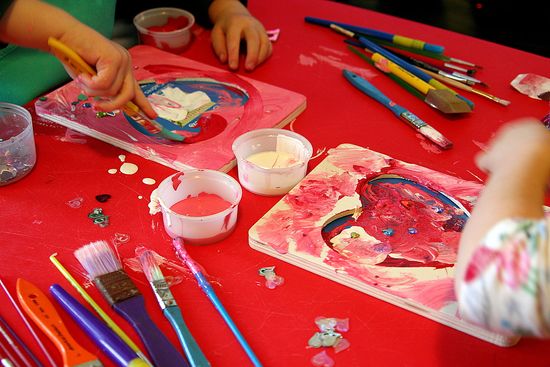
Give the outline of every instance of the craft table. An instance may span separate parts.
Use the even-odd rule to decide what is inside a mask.
[[[253,78],[303,94],[307,97],[307,108],[292,124],[292,129],[308,138],[316,151],[347,143],[363,146],[390,156],[472,181],[482,181],[485,176],[474,164],[474,156],[503,123],[524,116],[543,117],[548,111],[548,103],[530,98],[514,90],[508,83],[520,73],[532,73],[549,76],[549,59],[441,29],[329,1],[307,0],[281,0],[276,2],[251,0],[248,8],[270,29],[280,28],[281,33],[270,60],[252,73],[241,72]],[[524,338],[514,347],[504,348],[496,346],[253,250],[248,245],[248,229],[281,198],[263,197],[244,191],[236,231],[220,243],[187,248],[190,253],[208,272],[220,299],[259,358],[265,366],[311,366],[310,359],[321,350],[306,347],[308,340],[318,330],[314,322],[317,316],[349,318],[350,330],[343,334],[352,346],[337,354],[327,349],[336,366],[547,366],[550,342]],[[153,178],[158,183],[175,171],[89,137],[69,134],[65,128],[34,116],[34,125],[38,160],[32,172],[21,181],[0,188],[0,276],[13,295],[17,277],[28,279],[46,292],[51,283],[59,283],[75,296],[80,297],[48,260],[52,252],[67,267],[138,345],[143,346],[130,326],[110,309],[97,290],[86,281],[83,270],[72,255],[75,249],[96,240],[112,241],[116,234],[129,235],[129,241],[117,247],[122,258],[132,258],[137,245],[147,246],[172,261],[176,259],[159,215],[151,216],[147,206],[153,186],[144,185],[142,178]],[[475,111],[465,116],[448,117],[429,107],[349,51],[341,36],[326,28],[304,23],[305,15],[329,19],[409,36],[445,46],[448,55],[484,66],[477,75],[490,86],[489,93],[513,102],[507,107],[465,92],[461,93],[476,103]],[[184,279],[172,289],[190,329],[213,366],[247,366],[251,363],[220,316],[189,274],[179,273]],[[362,74],[401,105],[406,106],[454,142],[452,150],[440,151],[395,117],[385,108],[351,86],[342,75],[343,67]],[[178,348],[177,336],[163,316],[143,274],[126,269],[146,297],[146,305],[151,315]],[[1,313],[45,364],[46,360],[2,291],[0,297]],[[184,56],[215,66],[220,65],[211,50],[208,31],[202,30]],[[69,329],[84,346],[98,354],[106,366],[113,366],[67,315],[62,313]],[[267,288],[257,270],[266,266],[275,266],[276,273],[285,279],[285,284],[272,290]],[[140,168],[135,175],[109,174],[108,169],[121,167],[120,154]],[[110,225],[102,229],[92,223],[87,214],[99,206],[110,218]],[[60,366],[61,358],[53,344],[39,332],[45,344]],[[113,197],[105,203],[96,202],[97,194],[109,194]],[[325,157],[326,153],[310,161],[310,170]],[[83,199],[80,207],[74,208],[67,203],[78,198]],[[228,172],[236,179],[237,170]]]

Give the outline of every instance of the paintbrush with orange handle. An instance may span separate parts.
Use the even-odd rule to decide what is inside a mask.
[[[23,279],[19,278],[16,284],[16,292],[23,309],[29,316],[53,342],[62,354],[63,362],[63,367],[102,367],[103,365],[95,355],[89,352],[77,343],[75,339],[71,336],[59,315],[53,305],[42,291],[32,283]]]

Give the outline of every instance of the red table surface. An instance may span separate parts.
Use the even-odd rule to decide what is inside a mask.
[[[326,1],[284,0],[273,2],[252,0],[248,6],[268,29],[281,28],[281,34],[270,60],[248,76],[306,95],[308,106],[293,124],[294,130],[310,139],[315,150],[334,147],[342,143],[353,143],[417,164],[473,181],[486,177],[474,164],[473,157],[503,123],[527,115],[542,118],[548,111],[548,103],[527,97],[514,90],[508,83],[518,74],[529,72],[544,75],[550,70],[550,61],[546,58],[444,30],[366,10]],[[537,366],[547,366],[550,342],[525,338],[512,348],[498,347],[251,249],[248,245],[247,230],[281,198],[263,197],[244,191],[236,230],[228,239],[215,244],[187,249],[218,283],[215,287],[218,296],[264,366],[309,366],[311,357],[321,351],[307,347],[308,340],[317,330],[314,320],[319,316],[349,318],[351,329],[343,335],[352,343],[349,349],[336,355],[332,349],[326,350],[339,366]],[[135,246],[144,245],[171,259],[175,259],[160,216],[150,216],[147,205],[153,187],[141,182],[146,176],[159,182],[174,171],[89,137],[82,143],[64,141],[66,128],[35,118],[34,123],[38,161],[32,172],[19,182],[0,188],[0,276],[12,293],[18,277],[28,279],[45,291],[53,283],[58,283],[80,298],[47,258],[53,253],[83,283],[85,275],[72,254],[75,249],[96,240],[111,240],[115,233],[129,234],[131,240],[118,248],[122,257],[133,257]],[[465,116],[450,118],[430,108],[348,51],[341,36],[325,28],[304,23],[304,16],[325,18],[409,36],[445,46],[447,55],[477,63],[485,68],[476,74],[490,86],[489,92],[513,103],[507,107],[464,92],[476,105],[475,111]],[[251,364],[225,323],[191,277],[186,276],[182,283],[172,288],[188,326],[213,366],[246,366]],[[385,93],[434,126],[456,144],[450,151],[438,152],[421,140],[416,132],[395,118],[390,111],[352,87],[343,77],[340,68],[368,67],[376,76],[368,78]],[[175,345],[180,348],[175,334],[163,316],[143,275],[127,270],[145,296],[149,313]],[[1,313],[42,360],[46,361],[4,294],[0,293]],[[208,31],[198,35],[184,56],[216,66],[220,65],[211,51]],[[60,312],[70,331],[86,348],[98,354],[106,367],[113,365],[67,315]],[[273,290],[267,289],[258,273],[259,268],[272,265],[285,280],[284,285]],[[87,290],[142,348],[137,335],[125,321],[111,311],[94,286]],[[140,166],[135,175],[108,174],[107,169],[120,167],[119,154],[127,154],[127,160]],[[104,228],[94,225],[86,215],[95,207],[101,207],[110,217],[110,225]],[[60,366],[60,356],[52,343],[41,334],[45,344]],[[81,208],[70,208],[66,202],[78,197],[84,198]],[[107,203],[98,203],[94,197],[105,192],[113,196]],[[324,155],[310,162],[310,169],[320,162]],[[235,168],[229,173],[237,178]]]

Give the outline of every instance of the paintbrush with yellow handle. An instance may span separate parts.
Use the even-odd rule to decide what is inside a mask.
[[[84,74],[91,76],[95,76],[97,73],[84,59],[68,46],[57,39],[49,36],[48,43],[52,53],[67,67],[77,75]],[[170,140],[182,142],[184,137],[174,133],[166,128],[156,121],[147,117],[143,111],[138,106],[129,100],[123,108],[124,113],[151,134],[155,136],[160,136]]]

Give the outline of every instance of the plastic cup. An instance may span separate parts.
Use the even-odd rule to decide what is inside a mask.
[[[0,103],[0,186],[6,185],[19,180],[28,174],[34,166],[36,161],[36,154],[31,115],[27,110],[20,106],[8,103]]]
[[[220,241],[229,235],[234,229],[237,221],[238,205],[242,196],[242,190],[238,182],[230,176],[222,172],[211,170],[190,170],[171,175],[162,181],[157,189],[157,197],[163,217],[164,228],[172,238],[181,237],[186,243],[202,245]],[[201,216],[188,216],[179,214],[170,209],[176,203],[187,198],[197,196],[201,193],[214,194],[231,203],[230,207],[220,212],[211,215]]]
[[[191,27],[195,24],[194,16],[189,12],[185,10],[176,8],[163,7],[146,10],[140,13],[134,17],[133,22],[138,31],[140,43],[156,47],[163,50],[174,53],[182,53],[190,43],[192,39]],[[166,28],[171,17],[173,22],[173,20],[180,17],[184,17],[188,20],[183,27],[173,30],[167,31]],[[165,30],[151,30],[150,27],[165,27]]]
[[[308,162],[312,155],[312,146],[306,138],[294,132],[282,129],[270,128],[266,129],[259,129],[248,132],[238,137],[232,144],[232,148],[237,160],[239,181],[244,188],[253,193],[268,196],[282,195],[288,192],[299,182],[303,179],[306,173]],[[251,161],[253,157],[258,157],[258,153],[264,153],[264,157],[275,157],[270,164],[268,160],[261,163]],[[285,161],[281,166],[281,159]]]

